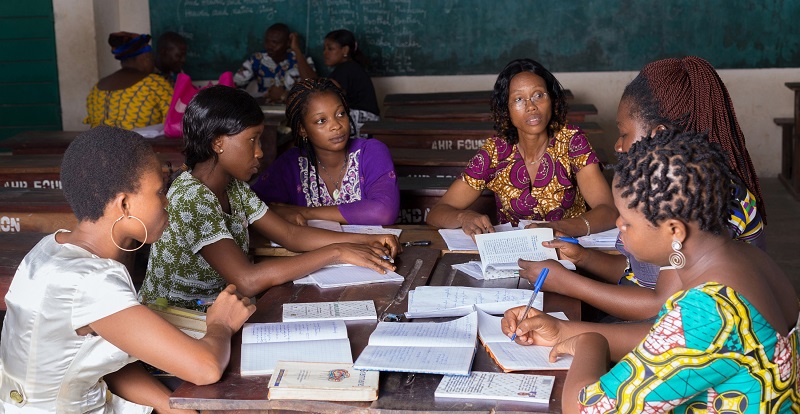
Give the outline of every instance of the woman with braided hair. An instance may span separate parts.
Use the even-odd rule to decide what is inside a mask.
[[[665,130],[632,145],[627,154],[622,154],[616,167],[613,187],[614,201],[620,215],[616,223],[625,246],[639,261],[675,267],[680,289],[666,301],[654,325],[644,322],[625,324],[597,324],[563,321],[533,309],[518,323],[523,307],[507,310],[501,326],[510,337],[515,332],[517,343],[553,346],[550,357],[554,361],[559,355],[574,354],[572,366],[567,376],[562,397],[564,412],[618,412],[622,413],[663,412],[796,413],[800,403],[800,302],[789,280],[765,252],[750,245],[732,240],[727,231],[727,213],[740,180],[727,166],[726,155],[703,134]],[[619,362],[609,371],[609,359]]]
[[[745,139],[738,125],[728,92],[713,67],[705,60],[695,57],[686,57],[681,59],[664,59],[647,64],[639,74],[625,89],[618,108],[617,121],[620,136],[615,145],[617,153],[625,153],[632,144],[661,130],[691,131],[706,132],[710,142],[719,143],[725,152],[727,164],[742,184],[737,187],[735,197],[737,202],[724,213],[727,220],[729,233],[735,238],[763,248],[764,238],[761,216],[764,210],[757,178],[745,146]],[[547,266],[556,277],[548,279],[542,288],[580,299],[616,318],[627,320],[640,320],[654,317],[666,299],[678,289],[677,279],[672,270],[637,260],[626,251],[622,243],[618,241],[617,247],[624,255],[612,255],[556,240],[543,245],[559,249],[562,258],[569,259],[584,271],[593,274],[599,281],[581,276],[554,262],[525,262],[520,276],[534,279],[543,266]]]
[[[286,113],[297,145],[283,153],[251,187],[261,199],[270,204],[271,209],[288,221],[303,225],[310,219],[325,219],[347,224],[386,225],[395,223],[399,210],[399,189],[390,153],[386,145],[377,140],[353,138],[349,107],[342,90],[328,78],[306,79],[295,84],[288,96]]]

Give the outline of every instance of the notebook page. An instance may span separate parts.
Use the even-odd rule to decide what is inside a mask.
[[[484,270],[491,265],[497,268],[515,268],[519,259],[538,261],[549,259],[558,260],[555,249],[542,246],[543,241],[553,240],[553,230],[549,228],[537,228],[498,233],[476,235],[476,241]]]
[[[327,362],[353,363],[349,339],[345,338],[339,339],[304,341],[242,344],[241,355],[241,375],[266,375],[272,373],[277,361]]]
[[[364,300],[362,301],[318,302],[310,303],[289,303],[283,304],[283,321],[314,321],[322,319],[363,320],[377,320],[377,315],[373,300]]]
[[[343,232],[351,233],[364,234],[390,234],[394,235],[399,238],[402,232],[402,229],[389,228],[385,228],[381,226],[377,225],[353,225],[348,224],[344,225],[340,225]]]
[[[325,288],[374,283],[391,282],[404,282],[404,277],[392,271],[382,274],[370,269],[358,266],[339,266],[335,267],[326,267],[314,272],[309,275],[320,287]]]
[[[496,360],[505,370],[525,370],[568,369],[572,361],[572,357],[562,357],[554,363],[549,363],[549,355],[551,347],[533,345],[529,346],[520,345],[512,341],[502,332],[501,323],[502,317],[490,315],[479,310],[478,314],[479,322],[479,335],[483,343],[490,349]]]
[[[345,323],[340,320],[330,320],[326,321],[291,322],[273,323],[245,323],[242,329],[242,344],[254,343],[283,342],[325,340],[343,338],[347,338],[347,332]]]
[[[421,347],[399,346],[367,346],[354,364],[354,369],[442,374],[461,375],[469,375],[475,351],[474,344],[472,347]]]
[[[477,334],[478,321],[476,312],[452,321],[436,323],[432,322],[418,323],[396,322],[380,322],[369,338],[369,346],[431,347],[474,347]]]
[[[440,229],[439,232],[447,245],[449,251],[473,251],[478,250],[477,246],[470,236],[466,235],[463,231],[464,230],[459,228],[457,229]],[[506,223],[494,226],[495,232],[505,232],[515,230],[515,228],[509,223]]]

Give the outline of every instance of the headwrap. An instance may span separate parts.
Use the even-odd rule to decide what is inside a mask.
[[[122,61],[139,55],[145,53],[153,51],[151,45],[149,44],[151,36],[147,34],[139,34],[127,32],[117,32],[109,34],[108,42],[112,49],[115,59]]]

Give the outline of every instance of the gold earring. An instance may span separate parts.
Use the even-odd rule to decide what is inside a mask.
[[[124,218],[127,216],[121,215],[112,225],[110,232],[112,243],[119,249],[127,252],[131,252],[139,250],[140,248],[144,246],[148,236],[148,231],[145,224],[138,218],[129,214],[126,218],[132,218],[140,222],[140,223],[144,228],[145,232],[145,236],[140,246],[136,248],[132,249],[126,249],[119,246],[114,239],[113,232],[115,225]]]

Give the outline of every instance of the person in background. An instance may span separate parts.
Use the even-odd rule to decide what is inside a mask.
[[[239,299],[234,285],[220,293],[206,315],[207,334],[200,340],[189,337],[138,301],[130,274],[119,259],[126,254],[158,239],[167,225],[166,198],[160,163],[152,150],[138,133],[100,125],[76,137],[64,154],[61,173],[64,194],[78,220],[72,231],[60,230],[43,238],[23,259],[4,298],[7,306],[0,342],[0,412],[103,413],[147,413],[154,409],[160,413],[196,413],[169,407],[170,390],[147,372],[139,360],[198,385],[217,382],[229,362],[232,336],[256,309],[247,298]]]
[[[168,31],[159,36],[156,45],[156,53],[155,72],[167,79],[170,84],[174,86],[178,74],[183,72],[183,67],[186,61],[187,47],[187,43],[184,37],[175,32]]]
[[[728,155],[701,133],[665,130],[632,145],[615,166],[614,200],[620,214],[617,224],[625,247],[638,261],[676,268],[680,289],[665,302],[655,324],[648,322],[621,324],[596,324],[559,320],[534,309],[524,316],[522,306],[508,310],[501,322],[503,331],[521,344],[553,346],[550,356],[551,362],[564,353],[575,356],[565,382],[562,399],[564,412],[619,413],[693,412],[780,413],[796,412],[800,404],[800,310],[797,294],[787,277],[763,250],[731,239],[727,228],[728,208],[741,181],[728,167]],[[618,362],[609,370],[609,360]]]
[[[182,121],[187,170],[174,180],[167,195],[168,200],[169,224],[162,238],[153,245],[140,297],[145,304],[163,297],[172,305],[203,310],[197,301],[213,299],[229,283],[235,284],[239,292],[249,297],[259,294],[271,287],[302,277],[327,265],[348,263],[369,268],[382,273],[395,269],[392,259],[401,249],[394,235],[371,235],[336,232],[288,223],[266,206],[246,183],[257,173],[262,155],[260,136],[263,131],[264,114],[256,100],[243,90],[217,85],[199,91],[188,105]],[[287,257],[272,257],[254,264],[249,257],[249,227],[290,250],[305,253]]]
[[[620,136],[615,145],[618,154],[626,153],[633,143],[649,137],[662,130],[707,132],[709,141],[720,144],[726,152],[728,166],[737,176],[741,185],[736,188],[735,201],[725,213],[729,233],[733,238],[747,242],[763,249],[765,236],[762,221],[763,205],[758,179],[746,148],[745,138],[737,122],[733,106],[725,86],[712,66],[701,58],[691,56],[678,59],[670,58],[649,63],[625,89],[619,104],[617,122]],[[655,317],[666,299],[677,291],[679,284],[674,270],[639,261],[628,253],[619,239],[616,246],[622,255],[610,254],[557,240],[544,242],[544,246],[557,248],[563,258],[571,261],[584,272],[594,275],[598,280],[579,275],[552,261],[524,262],[519,276],[534,280],[543,267],[549,267],[551,276],[543,286],[543,290],[555,292],[579,299],[608,314],[615,318],[625,320],[641,320]]]
[[[553,75],[539,63],[530,59],[518,59],[509,63],[499,75],[495,84],[491,104],[497,135],[487,139],[481,150],[472,158],[460,179],[456,180],[429,213],[426,223],[443,228],[461,228],[470,236],[494,231],[489,217],[468,209],[486,187],[494,192],[497,208],[497,220],[501,223],[512,223],[515,227],[521,219],[548,221],[537,225],[547,226],[570,236],[583,236],[612,228],[617,214],[613,205],[610,188],[601,171],[598,159],[586,136],[580,128],[566,123],[567,104],[562,87]]]
[[[162,123],[167,115],[173,92],[172,86],[162,77],[153,73],[154,63],[152,48],[149,43],[151,38],[149,34],[138,34],[126,32],[117,32],[109,35],[108,42],[116,59],[121,62],[121,69],[99,80],[89,93],[87,100],[87,116],[83,122],[94,127],[101,125],[113,126],[129,130]]]
[[[334,69],[329,76],[345,93],[346,101],[350,109],[350,117],[353,122],[352,128],[356,136],[360,136],[360,129],[364,122],[379,120],[379,108],[373,84],[365,69],[370,62],[360,49],[353,33],[347,30],[342,29],[333,31],[327,34],[324,40],[324,64]]]
[[[267,29],[264,36],[264,50],[252,54],[242,65],[234,76],[234,83],[242,89],[255,79],[258,92],[267,102],[276,103],[285,103],[288,92],[296,82],[302,79],[313,79],[317,77],[311,57],[305,57],[300,46],[300,38],[298,33],[290,32],[289,27],[282,23],[275,23]]]
[[[390,153],[386,145],[375,139],[351,138],[352,123],[348,115],[348,104],[341,89],[326,77],[314,80],[308,79],[299,82],[291,89],[287,103],[286,115],[297,145],[283,153],[251,187],[260,198],[270,204],[270,208],[289,222],[304,224],[310,219],[325,219],[349,224],[386,225],[395,223],[399,210],[399,188]]]

